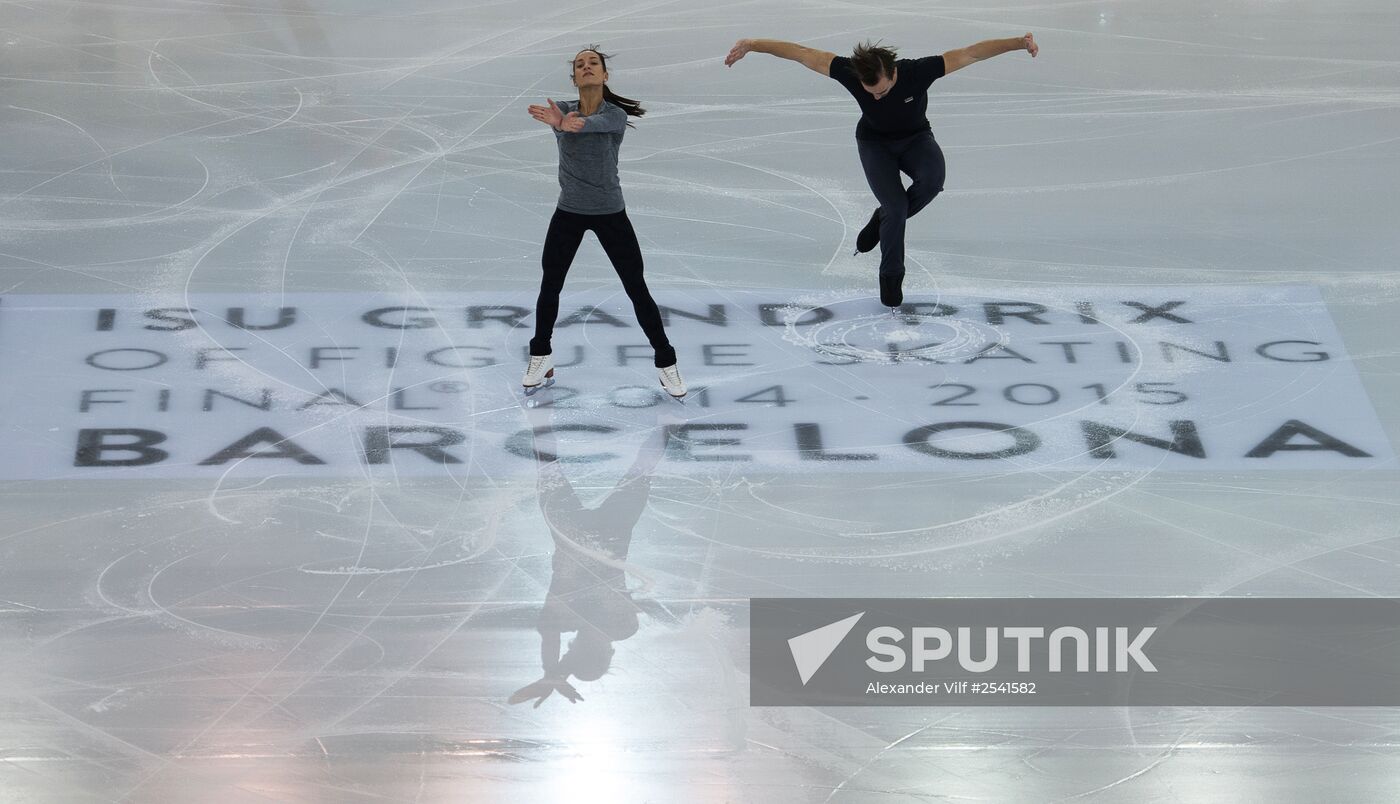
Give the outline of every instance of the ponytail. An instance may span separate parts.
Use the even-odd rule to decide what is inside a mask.
[[[604,84],[603,91],[603,96],[605,100],[617,106],[622,109],[630,116],[640,117],[645,115],[646,111],[641,105],[639,101],[620,96],[614,93]]]

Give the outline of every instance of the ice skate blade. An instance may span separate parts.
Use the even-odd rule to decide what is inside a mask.
[[[555,384],[555,379],[552,377],[547,377],[542,383],[532,386],[523,386],[525,396],[532,396],[539,391],[550,387]]]

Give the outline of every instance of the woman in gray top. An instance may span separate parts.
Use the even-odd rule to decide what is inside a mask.
[[[559,296],[570,266],[586,231],[594,232],[613,265],[634,308],[637,319],[653,347],[661,385],[672,397],[682,398],[687,392],[676,365],[676,354],[666,336],[658,308],[643,279],[643,262],[636,234],[626,214],[617,171],[618,154],[627,126],[627,117],[645,114],[639,102],[616,95],[607,86],[606,55],[591,46],[574,56],[571,77],[579,92],[579,101],[557,103],[547,98],[548,106],[530,105],[531,117],[554,128],[559,154],[560,198],[547,232],[542,258],[543,277],[536,307],[536,333],[530,344],[530,358],[522,383],[528,395],[553,383],[552,333],[558,313]]]

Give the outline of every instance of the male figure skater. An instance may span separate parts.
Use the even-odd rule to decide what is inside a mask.
[[[915,59],[896,59],[895,49],[868,42],[857,45],[849,58],[789,42],[769,39],[740,39],[724,60],[729,67],[750,52],[766,53],[794,61],[840,82],[856,99],[863,113],[856,129],[857,146],[867,181],[879,205],[857,238],[856,252],[867,253],[878,243],[882,251],[879,272],[881,304],[895,309],[903,300],[905,223],[944,189],[945,161],[927,120],[928,89],[935,80],[970,64],[1005,53],[1024,49],[1034,58],[1039,49],[1030,32],[1020,38],[989,40],[939,55]],[[913,180],[907,189],[902,185],[901,171]]]

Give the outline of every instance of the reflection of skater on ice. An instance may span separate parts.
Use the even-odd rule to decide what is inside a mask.
[[[543,275],[536,307],[536,332],[529,345],[530,358],[521,383],[529,394],[553,383],[552,335],[565,278],[586,232],[593,232],[612,263],[632,304],[638,321],[653,348],[660,384],[672,397],[683,397],[687,391],[678,369],[675,351],[667,339],[659,309],[645,283],[640,245],[625,208],[618,175],[618,154],[630,116],[642,116],[645,112],[638,102],[612,93],[607,84],[606,56],[594,47],[579,52],[572,62],[572,80],[579,92],[579,100],[529,106],[531,117],[554,128],[559,157],[560,197],[547,231],[542,258]]]
[[[542,678],[516,691],[509,700],[514,704],[534,699],[536,708],[555,691],[574,703],[583,698],[569,680],[596,681],[608,671],[614,652],[613,643],[633,636],[638,631],[640,604],[634,601],[626,585],[625,564],[632,536],[649,499],[651,475],[664,452],[667,428],[658,424],[623,477],[601,503],[585,508],[562,469],[557,441],[552,430],[552,416],[539,408],[528,411],[534,431],[534,451],[538,469],[537,486],[540,507],[554,543],[550,584],[537,627],[541,640]],[[561,657],[562,633],[577,632]]]

